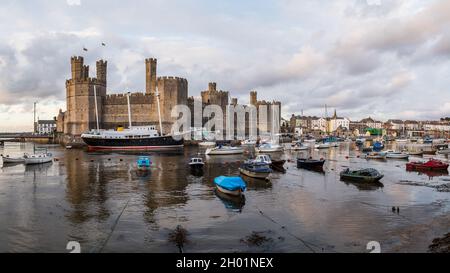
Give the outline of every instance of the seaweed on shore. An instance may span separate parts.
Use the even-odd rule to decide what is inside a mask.
[[[180,225],[178,225],[175,230],[169,233],[169,239],[168,237],[169,242],[173,243],[177,244],[176,245],[179,249],[180,253],[183,253],[183,249],[184,245],[188,243],[188,239],[187,238],[188,234],[187,230]]]
[[[432,242],[432,243],[429,247],[429,252],[434,253],[450,253],[450,233],[448,233],[441,238],[435,238]]]
[[[249,246],[260,246],[264,244],[265,243],[270,242],[273,240],[270,238],[265,237],[267,236],[261,235],[264,232],[257,232],[253,231],[252,234],[240,240],[242,243],[246,243]]]

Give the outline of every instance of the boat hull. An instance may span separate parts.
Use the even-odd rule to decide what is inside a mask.
[[[243,153],[243,149],[233,149],[231,150],[211,150],[206,152],[205,154],[210,155],[228,155],[241,154]]]
[[[233,190],[235,191],[228,190],[216,184],[216,186],[217,190],[223,193],[234,196],[240,196],[242,194],[242,190],[241,189]]]
[[[310,161],[300,160],[298,158],[297,163],[297,168],[310,169],[318,170],[316,169],[322,169],[325,162],[325,160],[314,160]]]
[[[41,158],[25,158],[25,165],[27,165],[42,164],[52,162],[53,158],[49,157]]]
[[[381,175],[374,177],[356,176],[341,174],[340,176],[341,180],[345,181],[349,181],[367,183],[372,183],[379,182],[384,176],[385,175]]]
[[[24,163],[25,161],[25,159],[23,158],[16,158],[6,157],[2,157],[3,163],[4,164],[13,164]]]
[[[161,136],[163,137],[144,138],[128,139],[120,138],[114,139],[98,138],[82,137],[83,141],[88,145],[88,151],[105,150],[167,150],[182,149],[184,145],[184,139],[176,140],[169,136]]]
[[[270,172],[255,172],[247,170],[243,168],[239,168],[240,172],[245,175],[253,178],[264,179],[266,179],[270,174]]]

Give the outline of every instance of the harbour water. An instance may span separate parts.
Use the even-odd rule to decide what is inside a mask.
[[[434,187],[412,185],[418,182],[433,186],[450,182],[449,174],[405,172],[406,160],[369,161],[360,157],[361,153],[352,143],[341,143],[340,147],[306,152],[284,152],[273,157],[287,159],[287,173],[273,173],[270,182],[246,179],[248,188],[243,199],[232,199],[214,191],[213,178],[220,175],[239,175],[238,166],[248,155],[206,156],[204,174],[192,175],[187,165],[190,157],[200,152],[198,147],[188,147],[181,153],[150,154],[153,166],[150,174],[136,172],[137,153],[88,153],[82,150],[67,150],[59,146],[46,146],[56,159],[53,163],[34,166],[15,165],[1,167],[0,172],[0,252],[68,252],[65,245],[70,241],[79,241],[82,252],[178,252],[178,248],[168,240],[169,235],[179,224],[188,231],[188,242],[184,247],[185,252],[370,252],[366,248],[368,241],[379,241],[382,252],[425,252],[433,239],[450,231],[450,192],[440,192]],[[381,181],[384,187],[371,187],[339,181],[339,172],[346,168],[374,167],[386,176]],[[300,155],[327,158],[323,173],[296,169],[295,158]],[[34,144],[6,143],[0,150],[2,154],[17,155],[32,151]],[[249,244],[244,240],[255,232],[266,239],[260,244]],[[399,207],[399,211],[392,212],[392,206]],[[448,162],[447,157],[438,157]]]

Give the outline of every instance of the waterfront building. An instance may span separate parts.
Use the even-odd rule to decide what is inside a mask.
[[[54,119],[52,120],[38,120],[37,123],[37,133],[40,135],[49,135],[56,131],[56,120]]]

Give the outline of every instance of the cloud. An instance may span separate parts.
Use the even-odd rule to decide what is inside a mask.
[[[438,118],[448,110],[446,103],[450,102],[449,56],[450,50],[450,2],[442,0],[420,1],[376,1],[357,0],[353,1],[262,1],[250,0],[238,4],[232,1],[221,2],[201,0],[188,1],[137,0],[131,5],[124,2],[100,0],[96,1],[37,1],[32,3],[15,1],[0,8],[0,16],[11,25],[0,34],[0,107],[7,122],[0,125],[0,132],[14,123],[20,123],[27,129],[30,124],[14,118],[21,110],[26,117],[30,102],[38,100],[47,104],[48,111],[43,108],[41,117],[50,118],[56,114],[54,109],[65,108],[65,81],[70,75],[70,56],[84,55],[86,64],[90,66],[90,74],[95,75],[95,60],[102,58],[108,60],[108,92],[122,92],[126,89],[144,91],[144,58],[158,57],[158,75],[182,76],[188,79],[190,95],[197,95],[206,88],[208,82],[215,81],[221,89],[228,90],[243,103],[248,103],[248,91],[256,89],[261,99],[282,101],[284,117],[304,110],[304,114],[323,115],[325,104],[337,109],[338,114],[358,119],[369,115],[378,118],[416,117],[421,118]],[[106,47],[101,47],[101,42],[106,42]]]

